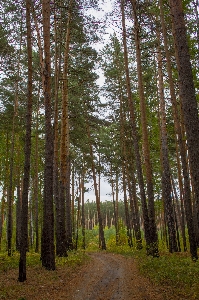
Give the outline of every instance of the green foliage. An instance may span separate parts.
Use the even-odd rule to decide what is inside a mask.
[[[171,254],[163,252],[159,258],[153,258],[142,254],[138,256],[140,269],[143,274],[151,279],[156,283],[163,285],[169,285],[175,287],[178,291],[182,290],[182,293],[188,294],[189,293],[197,299],[198,299],[199,295],[199,288],[198,284],[199,272],[199,266],[198,262],[193,262],[190,257],[186,256],[188,254],[176,253]]]
[[[130,248],[128,245],[126,235],[126,231],[125,227],[120,229],[120,235],[127,241],[119,245],[116,245],[114,232],[114,228],[104,230],[107,241],[107,251],[116,253],[121,254],[125,256],[132,256],[137,259],[141,273],[149,278],[156,284],[165,286],[169,286],[176,291],[178,295],[181,295],[183,299],[187,299],[191,297],[191,299],[199,299],[199,262],[194,262],[192,261],[188,252],[172,253],[174,254],[169,253],[165,243],[160,243],[160,258],[155,258],[146,255],[146,251],[145,247],[141,250],[137,250],[135,242],[134,243],[134,247]]]
[[[120,245],[116,245],[116,242],[112,240],[112,244],[111,241],[111,239],[107,244],[107,251],[112,253],[112,252],[114,253],[121,254],[125,256],[130,256],[134,255],[135,250],[136,251],[135,247],[130,248],[127,242],[127,237],[125,236],[126,243],[121,243]]]
[[[56,265],[58,266],[62,266],[66,265],[69,267],[75,267],[75,266],[83,264],[88,258],[84,251],[78,250],[80,251],[72,252],[73,251],[69,252],[67,257],[56,257]],[[6,272],[13,269],[17,269],[19,264],[19,257],[20,257],[18,252],[14,252],[14,253],[11,257],[7,256],[7,252],[2,252],[4,253],[0,253],[0,273],[2,272]],[[40,258],[40,254],[38,253],[31,252],[27,252],[27,266],[30,267],[41,266]]]
[[[0,272],[6,272],[9,270],[18,268],[19,262],[19,253],[15,251],[11,257],[7,256],[7,252],[1,252],[0,255]],[[35,266],[40,265],[40,254],[32,252],[28,252],[27,255],[27,266],[32,267],[30,266]]]
[[[17,262],[17,258],[19,258],[19,256],[20,255],[16,254],[10,257],[6,255],[8,254],[6,253],[0,253],[0,272],[5,272],[9,270],[10,269],[17,268],[17,266],[18,266],[16,262]]]
[[[100,227],[96,226],[91,230],[86,230],[86,248],[90,251],[95,251],[99,249],[99,228]]]
[[[126,228],[122,222],[120,222],[119,239],[120,243],[116,246],[116,238],[114,225],[110,228],[106,227],[104,230],[107,247],[107,252],[112,252],[126,256],[134,257],[138,262],[141,273],[149,278],[156,284],[164,286],[168,286],[175,290],[177,294],[182,296],[185,299],[198,299],[199,295],[199,287],[198,283],[199,273],[199,262],[193,262],[188,253],[176,253],[170,254],[166,248],[165,243],[160,243],[159,247],[160,249],[160,258],[152,258],[151,256],[147,256],[145,247],[141,250],[137,250],[135,240],[134,243],[134,247],[130,248],[128,245],[127,240]],[[77,268],[86,262],[89,258],[85,251],[81,249],[82,241],[82,232],[80,227],[79,232],[78,251],[72,251],[68,252],[68,257],[56,257],[56,264],[57,268],[66,266],[73,269]],[[0,254],[0,274],[10,270],[18,268],[19,256],[19,252],[14,252],[12,257],[8,257],[6,252]],[[99,229],[97,225],[91,230],[86,230],[86,251],[99,251]],[[32,252],[27,252],[27,266],[32,267],[41,267],[40,255]]]
[[[68,256],[66,257],[56,257],[56,266],[62,266],[67,265],[69,267],[74,267],[82,265],[83,263],[89,259],[89,258],[85,253],[84,251],[79,250],[75,252],[72,251],[68,252]]]

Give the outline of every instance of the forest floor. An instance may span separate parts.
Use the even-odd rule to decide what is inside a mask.
[[[147,278],[140,274],[136,260],[131,257],[126,257],[118,254],[103,252],[98,252],[94,253],[88,253],[89,259],[85,260],[85,264],[74,267],[60,266],[54,271],[47,271],[40,267],[28,267],[27,274],[27,281],[23,283],[17,282],[18,270],[9,270],[0,275],[0,299],[15,300],[91,300],[131,300],[135,299],[140,300],[187,300],[183,295],[180,296],[174,289],[168,286],[159,286],[154,284]]]

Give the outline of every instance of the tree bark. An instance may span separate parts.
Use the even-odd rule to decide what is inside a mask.
[[[34,169],[35,167],[34,182],[34,196],[35,214],[35,252],[38,253],[39,251],[39,199],[38,195],[39,189],[39,180],[38,176],[39,170],[38,171],[39,163],[39,159],[38,143],[38,139],[39,131],[38,133],[39,125],[39,103],[37,103],[37,108],[36,123],[36,127],[35,146],[35,164]],[[39,100],[40,89],[39,87],[38,94],[38,98]]]
[[[186,243],[184,231],[184,209],[182,201],[184,202],[186,217],[188,229],[191,255],[194,257],[197,252],[196,237],[194,227],[192,207],[191,198],[191,194],[189,174],[187,165],[186,152],[185,145],[184,145],[178,112],[177,103],[175,94],[175,90],[172,75],[171,62],[168,47],[167,34],[165,26],[164,15],[163,5],[162,0],[160,0],[160,16],[162,28],[164,43],[164,47],[166,55],[167,63],[167,71],[169,80],[169,84],[171,100],[173,110],[174,122],[175,131],[177,138],[177,142],[179,146],[181,160],[183,175],[184,182],[184,186],[182,187],[181,173],[179,169],[179,182],[181,194],[181,209],[182,217],[181,215],[182,220],[183,228],[182,227],[183,233],[184,248],[186,251]]]
[[[141,121],[142,133],[142,140],[144,159],[145,168],[144,168],[146,176],[147,193],[148,197],[148,210],[151,241],[154,245],[158,245],[158,241],[157,230],[155,220],[154,194],[153,181],[153,174],[150,155],[148,132],[147,126],[146,103],[144,92],[143,78],[142,71],[141,52],[139,22],[138,24],[137,12],[136,8],[137,4],[136,0],[130,0],[133,9],[134,27],[135,44],[136,50],[136,61],[137,65],[138,83],[138,88],[140,104]]]
[[[30,169],[31,147],[31,136],[32,114],[32,94],[33,90],[32,75],[32,56],[31,25],[30,11],[31,9],[31,0],[26,0],[26,16],[27,38],[27,43],[28,65],[28,84],[27,91],[28,89],[27,102],[26,128],[25,145],[25,154],[24,171],[23,184],[22,203],[21,216],[24,216],[21,220],[21,229],[20,250],[19,271],[19,275],[18,280],[23,283],[26,279],[26,254],[28,247],[28,195],[29,191],[30,173]]]
[[[62,241],[60,247],[62,244],[62,249],[60,249],[60,256],[66,256],[66,251],[72,248],[72,242],[71,209],[70,186],[70,159],[69,152],[70,148],[69,133],[69,110],[68,87],[68,59],[69,55],[70,35],[71,18],[72,16],[71,8],[73,0],[69,1],[68,9],[67,26],[66,30],[65,43],[63,75],[62,92],[62,104],[61,129],[61,133],[60,156],[60,203],[60,237]]]
[[[124,58],[126,77],[126,85],[127,91],[128,101],[130,116],[130,123],[132,130],[132,134],[135,156],[136,162],[136,166],[138,178],[138,181],[140,189],[140,194],[142,206],[142,210],[144,223],[144,229],[147,248],[147,254],[150,255],[155,256],[159,256],[158,249],[158,245],[154,243],[152,239],[151,241],[151,236],[149,218],[145,192],[143,175],[141,161],[139,146],[137,130],[136,123],[134,103],[133,102],[131,88],[129,71],[128,62],[128,57],[126,37],[125,17],[124,10],[124,1],[122,0],[121,5],[122,18],[123,38],[124,54]]]
[[[177,61],[177,65],[179,80],[179,87],[180,97],[182,102],[182,106],[184,118],[185,127],[187,136],[187,142],[189,154],[189,159],[191,172],[193,183],[194,194],[196,203],[197,216],[198,228],[199,226],[199,138],[198,140],[199,132],[199,121],[197,103],[191,65],[188,44],[187,40],[186,29],[182,4],[181,0],[170,0],[170,10],[172,18],[173,28],[173,33],[174,37],[176,54]],[[193,259],[198,259],[197,253],[195,253]]]
[[[85,168],[83,165],[83,168],[81,180],[81,187],[82,193],[81,191],[82,197],[82,205],[81,210],[82,214],[81,212],[82,217],[81,221],[82,229],[82,248],[84,249],[86,248],[86,244],[85,227],[85,203],[84,194],[85,194],[84,190],[85,174]]]
[[[22,201],[21,192],[20,179],[18,174],[17,192],[16,210],[16,250],[19,251],[20,251],[20,247],[21,231],[21,215]]]
[[[169,249],[170,253],[178,251],[176,237],[175,221],[174,214],[174,209],[172,203],[171,193],[172,193],[171,179],[169,159],[168,152],[167,131],[166,126],[166,114],[165,109],[164,88],[163,81],[162,64],[162,60],[160,48],[159,43],[157,49],[158,71],[158,86],[160,103],[159,107],[160,111],[160,122],[161,144],[162,169],[162,195],[164,203],[166,220],[167,225],[168,229],[169,241]],[[159,33],[157,30],[158,42],[160,39]]]
[[[50,44],[50,0],[43,0],[42,3],[43,27],[44,49],[44,63],[45,69],[43,70],[44,82],[44,94],[45,116],[45,155],[44,178],[44,187],[43,210],[43,218],[42,239],[41,256],[42,264],[46,269],[51,270],[55,270],[55,258],[54,235],[54,222],[53,199],[53,133],[51,121],[52,114],[51,107],[51,67]]]
[[[97,211],[98,215],[99,231],[99,248],[103,249],[101,250],[106,250],[106,244],[104,234],[102,218],[101,211],[99,194],[97,186],[96,171],[94,159],[92,144],[91,138],[90,129],[88,122],[88,117],[86,117],[86,121],[87,123],[86,125],[90,151],[92,174],[93,174],[94,188],[96,200]],[[88,113],[86,112],[85,112],[86,114]]]

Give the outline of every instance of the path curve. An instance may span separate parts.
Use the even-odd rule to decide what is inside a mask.
[[[19,299],[34,300],[119,300],[188,300],[182,296],[174,294],[174,290],[170,287],[159,286],[152,284],[150,280],[140,274],[136,260],[132,257],[125,257],[119,254],[108,253],[104,250],[96,253],[89,253],[90,259],[80,266],[70,267],[59,267],[54,271],[48,271],[38,266],[34,268],[28,268],[28,277],[27,281],[23,283],[17,282],[18,269],[11,269],[0,276],[0,299],[4,299],[15,300]]]
[[[154,285],[146,278],[140,275],[134,259],[132,258],[127,258],[121,255],[111,253],[102,252],[98,253],[94,253],[90,254],[91,260],[89,264],[83,267],[76,278],[70,282],[71,289],[69,289],[70,299],[79,300],[131,300],[135,299],[144,300],[166,300],[177,299],[172,297],[171,291],[169,291]]]

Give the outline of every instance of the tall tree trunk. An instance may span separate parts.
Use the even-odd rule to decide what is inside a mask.
[[[167,71],[169,80],[169,84],[171,100],[173,111],[175,131],[177,138],[178,136],[177,140],[179,147],[181,160],[183,175],[184,182],[184,186],[182,188],[181,179],[181,174],[179,174],[179,181],[181,193],[181,201],[182,223],[184,224],[184,209],[182,201],[184,201],[186,217],[188,229],[191,255],[194,257],[197,252],[196,237],[194,227],[192,207],[191,198],[191,194],[189,174],[187,166],[186,151],[185,146],[183,142],[183,138],[178,113],[177,103],[175,94],[175,90],[172,75],[171,62],[168,47],[167,33],[166,31],[164,17],[164,13],[162,0],[160,0],[160,15],[163,35],[164,43],[164,47],[166,55],[167,63]],[[185,238],[183,238],[184,244],[184,249],[186,249],[186,243]],[[183,227],[183,233],[184,231],[184,226]]]
[[[120,62],[118,47],[117,43],[115,43],[115,54],[114,52],[115,59],[115,63],[117,68],[117,72],[118,76],[117,75],[118,88],[118,92],[120,100],[120,134],[121,138],[120,139],[123,151],[124,161],[128,162],[130,161],[132,157],[132,153],[128,153],[127,154],[127,150],[126,141],[122,138],[127,135],[126,134],[124,129],[125,121],[125,115],[123,107],[124,106],[123,91],[122,74],[122,70],[119,62]],[[136,234],[136,241],[138,248],[142,248],[141,234],[140,227],[139,218],[138,214],[136,215],[138,212],[135,207],[136,207],[137,198],[136,195],[136,188],[134,189],[135,193],[134,194],[135,198],[133,199],[132,195],[132,191],[133,185],[135,182],[131,184],[130,183],[130,177],[133,178],[134,176],[133,171],[134,173],[134,168],[129,168],[126,163],[126,171],[128,183],[128,187],[130,199],[131,214],[132,220],[130,218],[130,213],[128,219],[129,219],[130,237],[132,241],[131,226],[133,220],[134,227]],[[118,243],[119,239],[118,215],[117,217],[116,228],[116,244]],[[112,190],[114,194],[113,185],[113,179],[112,181]],[[114,211],[116,206],[114,202]],[[130,151],[128,151],[129,152],[131,152],[131,148],[130,146]],[[112,169],[112,164],[111,167]],[[132,211],[133,208],[133,213]]]
[[[84,190],[85,174],[85,168],[83,165],[83,168],[81,180],[81,187],[82,193],[81,191],[82,198],[82,202],[81,213],[82,217],[81,221],[82,229],[82,248],[84,249],[86,248],[86,244],[85,229],[85,204],[84,206],[85,202],[84,195],[85,194]]]
[[[132,236],[130,220],[129,215],[129,210],[127,198],[126,180],[126,175],[124,161],[122,165],[123,181],[123,186],[124,200],[124,204],[125,216],[127,232],[128,245],[131,247],[133,246]]]
[[[135,155],[137,173],[138,177],[138,181],[140,190],[140,194],[142,206],[142,210],[144,223],[144,229],[147,248],[147,254],[150,255],[155,256],[159,256],[158,249],[158,245],[153,243],[153,240],[151,240],[151,236],[149,218],[145,192],[141,161],[139,146],[137,130],[136,123],[134,103],[133,102],[131,88],[129,71],[128,62],[128,57],[126,37],[125,17],[124,10],[124,0],[122,0],[121,5],[122,18],[123,38],[124,54],[124,58],[126,77],[126,85],[127,91],[128,101],[130,116],[130,124],[132,129],[132,133],[133,143]]]
[[[187,141],[189,154],[190,164],[191,173],[193,182],[194,194],[196,202],[197,216],[198,226],[199,228],[199,138],[198,140],[199,132],[199,121],[197,103],[190,60],[189,50],[188,45],[183,11],[182,4],[181,0],[169,0],[173,26],[173,30],[175,45],[177,61],[177,65],[179,80],[179,87],[180,97],[182,102],[182,106],[184,118],[185,127],[187,136]],[[196,251],[193,250],[193,252],[192,256],[195,261],[198,257]]]
[[[28,246],[28,197],[30,177],[30,168],[31,146],[31,136],[32,114],[32,94],[33,90],[32,81],[32,56],[31,25],[30,11],[31,9],[31,0],[26,0],[26,16],[27,38],[27,43],[28,65],[28,84],[27,91],[28,89],[27,99],[27,103],[26,126],[25,147],[25,151],[24,173],[23,182],[22,205],[21,214],[23,217],[21,220],[21,229],[20,250],[19,271],[19,275],[18,280],[23,283],[26,279],[26,253]]]
[[[68,87],[68,59],[69,55],[70,35],[70,31],[72,12],[71,13],[72,5],[72,0],[69,1],[68,12],[67,27],[66,31],[65,44],[64,60],[63,75],[62,103],[61,129],[60,159],[60,212],[60,236],[62,243],[59,247],[62,245],[59,255],[64,256],[66,255],[66,251],[72,248],[72,237],[71,214],[71,210],[70,187],[70,162],[69,151],[70,147],[69,134],[69,110]]]
[[[80,219],[80,208],[82,195],[81,182],[81,174],[79,174],[79,182],[78,187],[79,193],[78,193],[76,198],[77,204],[77,214],[76,229],[75,245],[75,250],[77,250],[78,246],[79,233]]]
[[[65,216],[65,201],[64,186],[61,190],[61,182],[59,186],[59,166],[58,168],[59,160],[58,156],[59,154],[59,136],[58,113],[58,101],[59,103],[58,94],[59,89],[60,59],[60,54],[58,50],[57,39],[58,39],[57,34],[57,18],[55,14],[54,19],[55,43],[55,91],[54,114],[54,149],[53,172],[53,185],[54,195],[55,207],[56,229],[55,233],[56,239],[56,256],[67,256],[66,245],[66,239]]]
[[[9,176],[9,181],[7,199],[7,242],[8,256],[11,256],[12,252],[12,231],[13,215],[12,217],[13,210],[12,206],[13,206],[14,191],[13,184],[14,161],[15,140],[16,124],[16,120],[18,113],[18,92],[19,86],[20,66],[21,49],[22,39],[22,28],[20,28],[21,30],[20,35],[21,33],[20,40],[20,46],[18,58],[17,72],[16,76],[15,91],[14,113],[12,121],[12,125],[11,144],[10,165]]]
[[[12,218],[13,194],[13,173],[14,155],[14,146],[15,122],[15,117],[14,115],[13,122],[12,134],[11,151],[10,166],[9,183],[7,199],[7,238],[7,242],[8,256],[11,256],[12,252],[12,222],[13,222]]]
[[[72,238],[74,242],[75,240],[75,167],[73,163],[72,167],[71,184],[71,211],[72,227]]]
[[[142,140],[144,159],[146,179],[147,188],[148,202],[148,211],[150,231],[150,235],[151,235],[150,239],[152,243],[158,247],[158,241],[157,230],[155,220],[154,194],[153,181],[153,174],[150,155],[149,144],[148,132],[147,125],[146,106],[146,102],[144,92],[143,77],[142,72],[141,51],[139,22],[138,24],[137,11],[136,7],[138,2],[135,0],[131,0],[132,8],[133,6],[134,29],[135,38],[136,56],[137,67],[138,81],[138,86],[140,105],[141,118],[142,136]],[[158,251],[158,249],[155,250]]]
[[[0,249],[1,251],[1,247],[2,235],[4,222],[5,206],[5,198],[6,190],[4,185],[3,190],[1,201],[1,203],[0,208],[1,206],[0,213]]]
[[[43,76],[45,77],[44,84],[44,93],[45,115],[45,155],[44,178],[44,188],[43,211],[43,218],[42,239],[41,256],[42,262],[42,266],[49,270],[55,270],[55,258],[54,235],[54,223],[53,200],[53,133],[51,121],[51,114],[52,116],[51,107],[51,67],[50,44],[50,0],[42,0],[43,29],[44,47],[44,65],[45,67]]]
[[[1,249],[1,243],[2,239],[3,225],[5,220],[6,202],[8,190],[9,182],[9,136],[7,131],[6,136],[6,145],[5,162],[5,171],[3,180],[4,184],[3,189],[1,203],[0,220],[0,251]]]
[[[167,137],[166,120],[164,93],[163,77],[162,68],[162,59],[161,54],[160,47],[159,44],[157,49],[158,71],[158,84],[160,104],[160,122],[161,142],[161,146],[162,168],[162,195],[164,203],[165,211],[166,223],[168,228],[169,242],[169,252],[178,252],[176,237],[175,221],[174,214],[174,209],[173,209],[171,193],[172,192],[171,179],[168,151]],[[159,32],[157,31],[158,40],[160,40]]]
[[[35,142],[35,163],[34,170],[35,168],[34,181],[34,196],[35,214],[35,252],[38,253],[39,251],[39,199],[38,195],[39,189],[39,180],[38,176],[39,170],[38,171],[39,163],[39,158],[38,153],[39,155],[38,146],[38,139],[39,131],[38,133],[39,125],[39,100],[38,101],[37,104],[36,126],[35,131],[36,131]],[[38,100],[40,93],[40,89],[39,87],[38,93]]]
[[[20,251],[20,247],[21,231],[21,216],[22,200],[21,193],[20,178],[18,174],[17,192],[16,210],[16,250],[19,251]]]
[[[124,199],[124,204],[126,223],[127,231],[128,243],[131,248],[133,246],[132,235],[132,230],[131,226],[132,222],[130,222],[130,217],[128,204],[127,197],[127,185],[129,177],[127,166],[127,161],[129,164],[129,159],[131,159],[127,156],[126,145],[126,140],[122,137],[126,136],[126,134],[124,128],[124,119],[122,107],[123,99],[122,95],[121,93],[120,100],[120,136],[121,150],[123,159],[122,166],[123,185]]]
[[[129,170],[127,171],[128,177],[128,182],[130,202],[131,217],[132,221],[132,225],[134,230],[136,241],[136,248],[139,250],[143,248],[142,243],[142,237],[141,232],[140,221],[138,205],[138,201],[136,191],[136,182],[134,172],[131,171],[133,170],[134,170],[135,166],[134,168],[133,162],[130,162],[129,167],[131,170],[130,172]]]
[[[34,225],[33,214],[34,216],[33,209],[33,191],[31,190],[29,198],[29,204],[28,206],[29,210],[28,219],[29,223],[28,221],[29,235],[29,243],[28,243],[31,248],[32,248],[32,247],[34,243]]]
[[[114,197],[116,196],[116,193],[114,189],[114,184],[112,165],[112,161],[111,164],[110,168],[111,182],[112,197],[113,201],[114,215],[114,222],[116,237],[116,245],[120,244],[119,243],[119,231],[118,214],[118,198]],[[117,170],[116,173],[116,181],[118,180],[117,175]],[[116,185],[117,183],[117,182],[115,183]]]
[[[94,159],[92,144],[91,138],[90,129],[88,122],[88,115],[86,118],[87,125],[86,123],[87,128],[87,132],[89,144],[91,161],[92,166],[92,171],[94,184],[94,188],[96,200],[97,211],[98,215],[99,231],[99,248],[103,249],[101,250],[106,250],[106,244],[104,234],[102,218],[101,211],[99,194],[97,186],[96,169]],[[84,112],[87,114],[88,114],[86,111]]]

